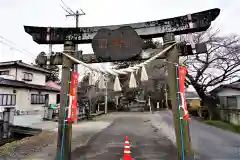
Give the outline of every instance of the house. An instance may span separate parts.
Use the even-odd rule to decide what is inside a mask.
[[[232,83],[224,85],[221,85],[210,92],[211,94],[217,96],[220,102],[220,115],[222,120],[230,122],[237,125],[240,125],[240,81],[237,81]]]
[[[8,62],[0,62],[0,108],[5,110],[8,108],[15,108],[15,111],[19,114],[27,114],[31,112],[42,111],[45,109],[43,107],[46,103],[51,104],[57,104],[57,96],[60,90],[59,88],[53,87],[46,85],[46,75],[50,72],[40,68],[36,67],[32,65],[27,64],[21,61],[10,61]]]
[[[201,105],[201,99],[196,92],[190,91],[186,91],[185,93],[186,101],[188,105],[194,108],[200,107]]]

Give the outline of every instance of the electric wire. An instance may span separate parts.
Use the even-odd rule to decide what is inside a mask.
[[[0,36],[0,37],[2,40],[0,40],[0,44],[1,43],[9,47],[14,49],[15,50],[16,50],[26,55],[31,56],[32,59],[35,59],[35,54],[34,54],[30,52],[25,49],[24,49],[21,47],[20,47],[11,41],[7,39],[2,36]],[[3,42],[5,41],[6,41],[9,43]],[[2,41],[3,39],[4,41]]]
[[[66,11],[64,8],[64,10],[69,13],[69,14],[75,14],[75,13],[71,8],[67,6],[65,2],[62,0],[61,1],[62,3],[68,11]],[[71,13],[68,12],[73,12]]]

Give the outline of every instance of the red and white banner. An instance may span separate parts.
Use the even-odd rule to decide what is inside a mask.
[[[68,102],[67,115],[66,120],[69,121],[74,121],[77,117],[77,97],[76,90],[78,82],[78,78],[79,76],[77,72],[71,72],[71,81],[69,89],[69,97]]]
[[[187,69],[185,66],[178,66],[178,72],[179,82],[178,82],[180,97],[180,106],[179,106],[182,112],[182,116],[181,118],[186,120],[190,118],[189,117],[187,107],[185,96],[185,84],[184,86],[185,80]]]

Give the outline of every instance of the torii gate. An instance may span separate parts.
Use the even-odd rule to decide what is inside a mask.
[[[116,25],[92,27],[66,28],[48,27],[24,26],[25,32],[32,36],[34,41],[39,44],[64,44],[64,50],[69,54],[87,63],[122,61],[128,61],[148,59],[151,55],[145,57],[141,54],[142,50],[141,39],[147,39],[161,37],[163,38],[164,43],[169,43],[163,47],[171,46],[171,42],[175,40],[173,35],[178,35],[206,31],[210,26],[212,21],[214,21],[220,13],[220,9],[217,8],[200,12],[172,18],[146,22],[120,25]],[[71,159],[71,139],[72,123],[68,123],[67,128],[63,131],[64,114],[67,100],[64,95],[68,94],[67,82],[66,78],[69,70],[73,67],[73,62],[65,56],[60,53],[51,53],[50,60],[44,53],[39,56],[38,61],[45,65],[49,59],[51,64],[62,65],[61,98],[59,121],[57,156],[59,160],[59,154],[62,147],[64,147],[65,152],[62,159]],[[175,67],[169,63],[167,64],[168,74],[168,85],[170,89],[172,107],[174,118],[175,132],[179,158],[182,159],[181,154],[182,150],[178,124],[180,117],[178,110],[176,98],[177,94],[176,81],[176,72]],[[180,56],[192,54],[197,54],[206,52],[206,44],[195,44],[195,49],[190,45],[182,44],[180,43],[165,55],[159,58],[165,58],[172,63],[178,63],[178,57]],[[183,150],[187,158],[188,157],[194,157],[191,148],[188,121],[185,120],[183,124],[184,131],[184,139],[185,147]],[[79,52],[74,52],[74,44],[83,44],[91,43],[96,53],[89,55],[79,55]],[[104,34],[113,31],[119,31],[111,34],[121,40],[120,45],[119,44],[113,49],[113,41],[109,42],[114,37]],[[122,47],[122,43],[126,46],[126,39],[133,41],[135,45],[127,45],[130,47]],[[66,136],[64,146],[62,146],[61,139],[64,132]],[[125,32],[134,33],[130,30],[133,29],[137,35],[133,33],[133,36],[126,36]],[[120,28],[130,28],[125,30]],[[124,52],[123,56],[119,55]]]

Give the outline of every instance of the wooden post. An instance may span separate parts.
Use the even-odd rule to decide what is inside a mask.
[[[62,69],[61,87],[60,98],[60,108],[59,115],[58,134],[57,153],[57,160],[60,160],[71,159],[71,149],[72,129],[72,123],[66,123],[66,125],[64,128],[64,117],[66,110],[67,105],[68,103],[67,99],[69,88],[70,70],[73,69],[73,64],[72,60],[71,60],[65,56],[63,56]],[[70,50],[74,51],[74,44],[70,41],[66,41],[64,45],[64,50]],[[67,54],[72,54],[72,52],[71,52]],[[61,148],[62,150],[62,155],[61,152]]]
[[[175,128],[176,143],[177,147],[178,157],[179,160],[182,160],[182,144],[180,134],[180,116],[178,108],[179,107],[177,101],[177,92],[178,92],[176,84],[177,84],[176,67],[176,65],[174,64],[178,63],[179,52],[176,46],[172,49],[172,50],[167,53],[166,58],[167,62],[167,66],[168,78],[167,76],[168,85],[170,93],[172,109],[174,126]],[[184,147],[184,151],[185,159],[193,159],[193,154],[191,148],[191,144],[189,130],[189,125],[187,120],[183,120],[182,122],[183,127]],[[174,37],[175,36],[171,33],[167,33],[163,38],[164,42],[170,42],[175,40]],[[165,46],[170,45],[172,44],[168,44]]]

